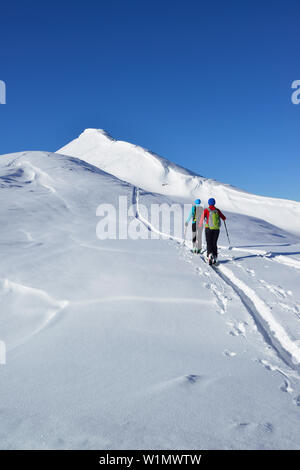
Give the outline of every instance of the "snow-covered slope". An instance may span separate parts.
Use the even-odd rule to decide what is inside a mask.
[[[117,207],[120,195],[128,197],[128,204],[134,203],[132,215],[119,223],[133,223],[138,231],[159,230],[141,219],[140,208],[155,202],[165,202],[167,197],[144,192],[76,158],[42,152],[28,152],[0,156],[1,221],[0,242],[0,340],[7,344],[6,365],[0,364],[1,397],[0,448],[111,449],[259,449],[300,448],[299,431],[300,388],[299,377],[300,301],[299,293],[300,269],[300,246],[287,231],[281,239],[277,227],[260,224],[260,232],[246,229],[260,222],[231,214],[231,233],[235,246],[234,250],[221,249],[220,274],[206,265],[199,256],[193,256],[188,248],[171,240],[151,239],[99,240],[96,236],[97,206],[103,202]],[[227,240],[222,232],[220,243],[225,246]]]
[[[238,189],[229,185],[220,183],[214,180],[204,178],[138,146],[125,142],[115,140],[104,131],[96,129],[86,129],[79,137],[60,149],[57,153],[77,157],[110,173],[125,181],[149,191],[178,198],[189,200],[199,197],[206,202],[209,197],[215,197],[219,206],[224,210],[259,218],[281,228],[300,235],[300,203],[286,200],[255,195]]]

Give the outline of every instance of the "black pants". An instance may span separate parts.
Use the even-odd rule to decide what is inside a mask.
[[[193,249],[196,250],[201,250],[202,248],[202,226],[200,229],[198,221],[192,223],[192,235]]]
[[[207,247],[207,256],[212,253],[213,257],[217,257],[218,253],[217,246],[217,241],[219,236],[220,230],[216,230],[208,228],[205,228],[205,232]]]

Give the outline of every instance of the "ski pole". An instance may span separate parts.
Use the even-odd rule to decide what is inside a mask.
[[[229,245],[229,249],[231,249],[231,245],[229,237],[227,228],[225,220],[224,219],[224,224],[228,240]]]

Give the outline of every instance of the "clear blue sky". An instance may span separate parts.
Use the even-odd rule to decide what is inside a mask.
[[[7,105],[0,105],[0,154],[26,150],[56,150],[74,138],[86,127],[104,128],[116,138],[141,145],[202,175],[229,183],[255,193],[300,200],[300,105],[291,104],[292,82],[300,78],[300,1],[187,1],[128,0],[90,1],[12,1],[1,4],[0,53],[0,79],[7,83]]]

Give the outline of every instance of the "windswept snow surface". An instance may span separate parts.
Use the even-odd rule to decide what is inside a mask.
[[[5,449],[300,449],[300,381],[299,362],[300,334],[300,246],[298,237],[280,229],[275,224],[252,217],[226,211],[233,249],[228,251],[226,236],[222,230],[219,268],[211,269],[200,256],[192,255],[189,250],[190,234],[185,245],[171,237],[149,219],[149,208],[152,203],[180,202],[169,194],[161,195],[140,190],[86,162],[70,156],[40,152],[27,152],[0,156],[1,217],[0,252],[0,340],[7,344],[6,365],[0,364],[0,448]],[[119,196],[126,196],[132,208],[129,218],[117,220],[121,230],[128,224],[146,239],[100,240],[96,237],[97,216],[95,211],[100,203],[118,206]],[[165,233],[165,239],[149,239],[153,231]],[[194,178],[182,171],[182,178]],[[174,177],[181,172],[173,166]],[[226,195],[226,186],[219,185]]]
[[[104,131],[97,129],[86,129],[79,137],[60,149],[58,153],[79,158],[108,172],[123,180],[148,191],[178,198],[184,198],[190,201],[199,197],[205,204],[209,197],[214,197],[224,210],[257,218],[293,233],[300,235],[300,203],[281,199],[259,196],[246,192],[229,185],[220,183],[214,180],[205,178],[181,167],[141,147],[125,142],[116,140]]]

